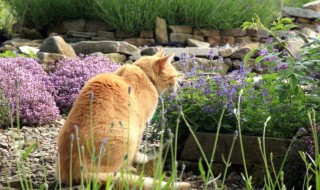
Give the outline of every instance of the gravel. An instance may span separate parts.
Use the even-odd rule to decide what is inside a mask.
[[[54,167],[55,159],[57,155],[57,139],[59,128],[64,124],[64,119],[61,119],[53,124],[34,127],[23,126],[19,133],[17,128],[7,129],[0,129],[0,190],[9,190],[22,189],[18,175],[18,171],[23,172],[22,176],[30,182],[28,185],[34,187],[31,189],[39,189],[43,186],[48,186],[50,190],[55,188],[56,183]],[[243,189],[243,181],[239,174],[232,172],[228,176],[226,182],[226,189]],[[192,189],[203,189],[204,185],[200,175],[194,175],[193,172],[188,172],[183,175],[182,180],[190,182],[192,186]],[[148,137],[148,142],[144,141],[140,148],[144,150],[145,146],[147,145],[148,149],[158,147],[159,143],[158,141],[153,141]],[[19,171],[16,164],[19,159],[24,159],[23,165],[18,165],[19,168],[25,168]],[[23,154],[27,154],[28,148],[36,144],[37,144],[25,159]],[[149,137],[150,137],[153,130],[150,127],[147,131]],[[222,183],[218,179],[217,184]],[[63,189],[69,189],[67,186]],[[79,189],[78,187],[74,187],[74,189]]]

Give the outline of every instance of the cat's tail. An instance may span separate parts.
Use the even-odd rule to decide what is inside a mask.
[[[111,182],[117,187],[123,183],[123,180],[130,188],[130,189],[134,188],[135,189],[140,189],[140,182],[142,181],[143,186],[142,189],[145,190],[151,190],[156,189],[154,188],[158,186],[162,189],[164,189],[166,185],[167,187],[167,182],[159,182],[159,181],[149,177],[142,177],[137,175],[118,172],[112,173],[106,173],[102,172],[98,173],[91,173],[89,174],[91,178],[96,179],[99,183],[104,184],[108,184],[106,183]],[[174,183],[170,185],[168,189],[171,190],[187,190],[189,189],[191,185],[189,183],[185,182],[174,182]]]

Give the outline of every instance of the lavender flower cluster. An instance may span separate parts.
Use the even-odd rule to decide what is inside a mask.
[[[121,66],[119,64],[111,62],[105,56],[90,55],[85,57],[83,56],[73,59],[64,60],[57,62],[54,71],[49,72],[50,80],[54,85],[55,90],[53,94],[57,105],[62,113],[67,112],[71,107],[78,94],[85,83],[87,81],[92,77],[100,73],[107,72],[105,73],[113,72]]]
[[[54,93],[54,89],[53,85],[50,81],[48,75],[34,59],[26,58],[0,58],[0,85],[1,89],[4,93],[6,98],[10,101],[12,105],[19,105],[20,122],[27,124],[40,124],[47,123],[51,122],[55,120],[59,117],[59,111],[55,103],[53,98],[52,93]]]

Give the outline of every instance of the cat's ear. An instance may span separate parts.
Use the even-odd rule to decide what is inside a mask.
[[[162,50],[160,51],[153,56],[159,57],[163,57],[166,51],[164,50]]]
[[[172,63],[171,62],[174,58],[175,53],[173,53],[175,52],[171,53],[162,58],[160,58],[157,62],[158,66],[160,71],[166,68],[166,66],[168,63]]]

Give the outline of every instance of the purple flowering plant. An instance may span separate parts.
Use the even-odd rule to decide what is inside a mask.
[[[53,85],[50,81],[48,75],[37,62],[35,59],[18,57],[14,58],[0,58],[0,89],[4,95],[5,99],[7,99],[13,107],[19,107],[19,114],[20,122],[24,124],[41,124],[53,122],[55,120],[60,117],[59,112],[52,95],[55,89]],[[17,113],[12,113],[13,109],[9,111],[16,117]],[[1,101],[5,101],[3,98]]]
[[[114,71],[121,66],[116,63],[111,62],[108,58],[93,54],[86,56],[80,56],[74,59],[69,59],[60,61],[55,64],[55,69],[49,73],[50,78],[50,82],[54,84],[54,91],[53,95],[57,105],[62,113],[67,113],[70,109],[73,103],[81,89],[88,80],[92,77],[98,74],[106,72],[107,73]]]

